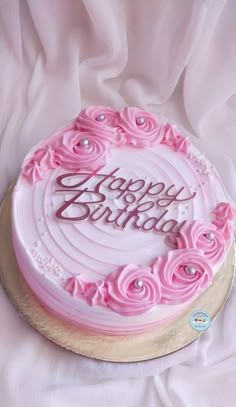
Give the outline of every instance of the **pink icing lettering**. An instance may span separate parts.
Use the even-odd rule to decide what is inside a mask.
[[[111,178],[114,178],[114,174],[120,169],[118,168],[115,169],[108,174],[97,174],[96,172],[96,175],[101,176],[104,178],[102,179],[96,184],[95,189],[96,192],[99,192],[100,188],[105,181]]]
[[[55,215],[58,219],[62,220],[79,221],[84,220],[88,218],[90,214],[90,209],[88,205],[90,203],[97,203],[104,202],[105,200],[105,195],[100,193],[95,193],[98,195],[98,199],[96,200],[83,202],[77,201],[84,193],[89,192],[87,188],[84,188],[86,189],[80,191],[69,200],[64,202],[64,204],[57,210]],[[73,217],[63,216],[63,212],[67,209],[72,205],[77,205],[82,212],[86,212],[79,216]]]
[[[128,215],[121,225],[122,228],[125,228],[131,219],[134,218],[133,226],[138,229],[140,229],[141,226],[136,223],[140,220],[140,217],[137,215],[140,213],[146,212],[153,208],[155,202],[149,201],[139,205],[134,209],[128,213]]]
[[[131,204],[135,202],[136,200],[135,196],[133,194],[129,193],[127,194],[123,197],[123,198],[126,203]]]
[[[183,201],[191,199],[195,196],[194,192],[190,197],[179,198],[185,187],[172,191],[175,186],[174,184],[166,189],[165,183],[161,182],[154,183],[150,181],[147,185],[143,179],[132,180],[114,176],[121,168],[116,168],[107,174],[84,172],[64,174],[57,178],[57,184],[62,188],[55,191],[58,192],[67,192],[76,194],[71,199],[63,203],[56,213],[57,218],[63,220],[80,221],[88,219],[93,223],[101,219],[108,224],[113,224],[123,229],[130,223],[134,228],[146,231],[152,231],[166,233],[177,234],[184,223],[180,224],[174,219],[170,219],[161,224],[160,223],[163,218],[168,212],[166,209],[159,217],[152,216],[144,220],[140,215],[151,210],[156,204],[165,208],[175,201]],[[100,191],[102,187],[112,191],[118,191],[119,195],[115,197],[115,201],[123,196],[124,205],[123,209],[115,209],[114,215],[112,209],[102,204],[106,199],[106,195]],[[64,213],[71,205],[76,205],[79,212],[78,216],[70,217]],[[128,208],[136,201],[138,202],[147,197],[153,197],[154,199],[160,195],[159,199],[140,203],[132,210]],[[91,177],[97,181],[92,188],[85,187],[86,183],[90,181]],[[91,205],[96,203],[100,203],[99,207],[93,208]],[[138,198],[136,193],[143,190]],[[93,194],[88,200],[88,193]],[[82,180],[77,178],[82,176]]]
[[[178,225],[178,222],[175,220],[171,219],[163,223],[160,229],[159,230],[160,232],[167,233],[174,233],[176,232],[175,229]]]
[[[127,210],[129,205],[126,205],[123,209],[119,209],[117,214],[116,215],[113,219],[110,218],[112,214],[112,213],[107,215],[105,219],[104,218],[105,223],[110,224],[108,223],[113,223],[117,226],[119,227],[121,226],[118,222],[118,220],[123,216],[121,215],[127,214]]]
[[[188,197],[180,199],[181,198],[177,199],[177,198],[180,194],[185,188],[186,187],[181,187],[178,191],[173,193],[173,194],[170,193],[171,189],[175,188],[175,186],[173,183],[165,192],[165,194],[166,196],[157,200],[157,205],[161,207],[166,207],[173,203],[175,201],[186,201],[194,198],[196,194],[196,192],[195,192],[191,195]]]
[[[108,214],[108,216],[112,214],[112,212],[110,208],[108,207],[103,208],[102,214],[101,212],[97,217],[94,217],[95,213],[97,213],[102,207],[102,205],[99,205],[101,206],[97,208],[92,212],[94,213],[90,214],[89,219],[90,221],[95,222],[102,218],[103,216],[104,218],[104,215]]]
[[[114,178],[116,179],[112,180],[108,186],[109,189],[114,190],[121,190],[122,192],[121,186],[124,185],[127,181],[123,178]]]
[[[145,185],[145,181],[142,179],[135,180],[131,179],[127,182],[125,188],[115,188],[121,192],[117,197],[117,199],[124,195],[127,192],[137,192],[141,190],[144,186]],[[112,188],[111,187],[112,182],[108,187],[109,188],[114,190],[116,189]]]
[[[165,188],[165,184],[161,182],[155,183],[150,182],[148,186],[144,192],[138,200],[139,203],[144,197],[146,197],[148,195],[155,196],[159,195],[164,189]],[[155,192],[155,190],[153,191],[154,187],[155,189],[157,186],[157,190]]]
[[[159,231],[156,227],[157,225],[160,221],[168,212],[166,209],[157,219],[156,217],[152,217],[146,220],[145,221],[142,226],[142,229],[145,231],[149,231],[154,230]],[[150,226],[146,226],[150,224],[148,223],[152,223],[151,224]]]
[[[110,224],[112,223],[116,225],[118,227],[120,227],[120,224],[118,222],[122,215],[127,214],[127,209],[129,205],[126,205],[123,209],[119,209],[117,214],[112,218],[113,213],[109,207],[103,208],[103,205],[99,205],[99,207],[95,208],[94,211],[90,212],[89,219],[90,221],[95,222],[103,218],[103,219],[106,224]],[[103,209],[102,213],[100,213],[97,217],[93,216]]]
[[[56,181],[59,186],[63,188],[67,188],[74,189],[79,187],[83,185],[96,174],[94,173],[70,173],[68,174],[64,174],[57,177]],[[76,183],[72,185],[64,184],[64,182],[63,181],[69,178],[69,180],[74,178],[72,177],[78,177],[78,175],[85,175],[86,177],[79,182]]]

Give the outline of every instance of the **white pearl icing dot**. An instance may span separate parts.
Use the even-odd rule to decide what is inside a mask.
[[[96,118],[97,121],[104,121],[105,119],[105,114],[101,114],[103,113],[99,114]]]
[[[79,143],[80,146],[83,147],[89,147],[89,140],[86,138],[82,138]]]
[[[143,287],[143,281],[140,279],[136,279],[134,283],[135,288],[140,289]]]
[[[186,266],[185,268],[185,272],[190,275],[195,275],[196,273],[196,269],[194,267],[190,266]]]
[[[215,236],[213,232],[210,232],[206,234],[207,239],[211,241],[213,240]]]
[[[141,125],[145,123],[145,118],[143,117],[137,117],[136,120],[137,125]]]

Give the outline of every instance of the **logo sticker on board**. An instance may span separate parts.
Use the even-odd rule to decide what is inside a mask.
[[[210,315],[206,312],[201,310],[198,310],[191,314],[190,318],[189,319],[190,326],[195,330],[199,332],[206,331],[204,330],[208,329],[211,323],[211,319]]]

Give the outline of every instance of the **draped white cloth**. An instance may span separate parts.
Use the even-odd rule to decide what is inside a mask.
[[[140,106],[185,128],[193,134],[192,139],[207,153],[218,169],[232,198],[236,201],[236,80],[236,0],[159,0],[0,0],[0,198],[16,176],[23,158],[30,147],[72,118],[85,106],[91,104],[103,104],[118,108],[128,105]],[[115,364],[96,361],[75,355],[58,347],[34,332],[18,315],[0,286],[0,405],[4,407],[65,407],[109,406],[116,407],[199,406],[230,407],[236,405],[236,339],[235,334],[236,286],[232,291],[224,310],[201,339],[174,354],[147,362],[128,364]]]

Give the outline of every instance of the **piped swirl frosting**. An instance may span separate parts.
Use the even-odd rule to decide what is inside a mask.
[[[210,264],[206,258],[204,258],[201,250],[193,249],[172,250],[164,257],[157,258],[151,267],[130,264],[121,269],[115,271],[109,275],[106,279],[91,283],[82,281],[78,285],[78,276],[70,277],[66,283],[65,288],[71,295],[83,298],[91,305],[98,305],[108,307],[114,311],[122,315],[137,315],[145,312],[156,304],[161,303],[175,304],[184,302],[194,297],[208,287],[212,280],[213,276],[213,272]],[[194,270],[194,274],[188,274],[186,270],[188,266]]]
[[[166,145],[178,152],[188,154],[189,150],[189,141],[178,132],[175,127],[169,124],[162,125],[154,114],[142,110],[136,107],[126,107],[118,111],[102,106],[92,106],[83,110],[70,126],[61,131],[50,143],[39,148],[22,169],[22,174],[28,182],[33,184],[38,181],[44,179],[47,171],[60,166],[66,169],[78,170],[84,168],[93,170],[106,164],[108,160],[111,148],[117,148],[126,145],[130,145],[136,148],[147,148],[161,143]],[[86,143],[80,143],[82,139],[86,140]]]
[[[145,312],[158,303],[175,304],[182,303],[194,298],[211,284],[213,277],[213,266],[219,262],[225,254],[227,238],[222,230],[221,223],[224,219],[225,224],[230,224],[236,211],[227,203],[220,202],[213,212],[215,219],[212,223],[199,221],[185,222],[177,236],[173,236],[171,240],[171,246],[175,250],[170,250],[167,255],[156,258],[152,265],[148,266],[129,264],[109,274],[106,279],[95,282],[86,282],[81,280],[78,284],[79,276],[69,277],[64,288],[72,295],[82,298],[90,305],[98,305],[107,307],[122,315],[137,315]],[[218,220],[220,227],[215,226]]]
[[[168,123],[164,125],[163,124],[161,131],[162,136],[161,137],[161,143],[167,145],[175,151],[184,152],[182,153],[187,154],[189,151],[190,143],[188,139],[187,138],[182,136],[178,130],[172,125]]]
[[[112,143],[116,131],[116,127],[118,123],[118,114],[119,113],[108,107],[100,106],[91,106],[81,111],[75,122],[77,128],[82,131],[88,131],[101,137],[107,139]]]
[[[195,248],[201,250],[204,254],[205,258],[213,265],[220,261],[224,255],[225,239],[224,237],[214,224],[209,222],[194,221],[192,222],[185,222],[178,235],[175,239],[176,239],[176,249],[186,249]]]
[[[161,125],[157,119],[156,116],[151,113],[142,111],[143,110],[133,107],[130,108],[126,107],[119,112],[119,133],[126,139],[126,143],[138,147],[149,147],[155,144],[160,143],[161,139]]]
[[[107,305],[114,311],[124,315],[136,315],[145,312],[155,304],[159,303],[161,298],[160,288],[157,281],[152,274],[152,269],[147,266],[139,266],[131,264],[126,266],[122,269],[110,274],[107,279],[108,288],[107,295]],[[142,282],[140,287],[135,283]]]
[[[61,166],[67,169],[73,170],[86,169],[90,170],[94,170],[104,165],[107,161],[110,154],[110,143],[106,140],[99,137],[91,133],[83,132],[79,131],[69,130],[58,140],[55,146],[57,160],[60,162]]]
[[[233,232],[232,225],[232,220],[235,216],[236,214],[236,210],[228,203],[220,202],[216,207],[213,212],[215,217],[215,220],[213,221],[214,225],[216,225],[218,231],[223,235],[226,240],[230,239],[231,236]]]
[[[51,145],[47,145],[41,148],[36,151],[34,155],[26,165],[24,168],[24,176],[29,183],[33,184],[37,181],[44,179],[46,173],[49,169],[53,169],[60,165],[55,149]]]
[[[162,303],[175,304],[184,302],[194,297],[208,287],[212,280],[213,276],[213,272],[209,262],[203,257],[203,253],[196,249],[191,249],[187,250],[184,249],[180,250],[171,251],[163,258],[156,260],[153,265],[153,272],[160,284]],[[195,272],[191,274],[186,271],[189,268]]]

